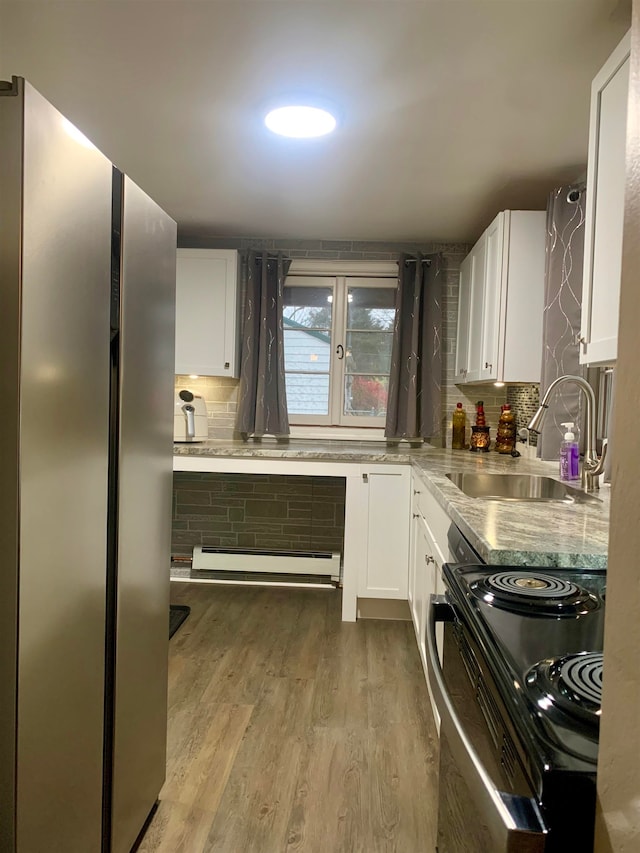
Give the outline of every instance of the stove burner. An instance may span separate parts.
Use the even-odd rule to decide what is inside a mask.
[[[577,701],[593,705],[598,710],[601,704],[603,673],[603,655],[599,653],[591,653],[575,657],[565,658],[560,668],[559,680],[561,689],[565,694]]]
[[[490,605],[515,612],[545,615],[551,613],[558,616],[577,615],[596,609],[600,606],[596,597],[576,584],[556,576],[513,569],[508,571],[501,571],[471,583],[470,588],[474,595]]]
[[[520,573],[506,572],[500,572],[490,576],[486,581],[489,586],[501,592],[505,592],[517,595],[525,595],[557,599],[574,595],[578,591],[578,587],[573,583],[554,577],[543,574],[535,575],[524,575]]]
[[[546,711],[551,707],[555,707],[574,719],[593,726],[599,724],[603,676],[603,653],[584,652],[542,661],[530,669],[525,678],[526,683],[536,699],[538,705]]]

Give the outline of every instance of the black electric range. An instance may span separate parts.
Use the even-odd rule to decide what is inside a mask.
[[[460,707],[477,704],[479,724],[470,721],[471,740],[477,740],[478,752],[489,765],[493,759],[482,744],[484,727],[487,743],[494,746],[496,788],[528,799],[539,813],[543,839],[540,849],[546,851],[570,849],[587,853],[592,847],[600,710],[606,574],[598,570],[445,564],[443,568],[448,609],[443,671],[448,691],[454,696],[461,691],[459,671],[472,687]],[[439,850],[443,853],[457,849],[441,836]],[[484,850],[483,842],[478,841],[477,850]]]

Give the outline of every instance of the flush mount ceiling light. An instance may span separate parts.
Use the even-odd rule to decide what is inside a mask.
[[[334,116],[326,110],[317,107],[298,105],[280,107],[272,110],[265,117],[265,124],[268,129],[279,135],[295,138],[311,138],[326,135],[334,130],[337,122]]]

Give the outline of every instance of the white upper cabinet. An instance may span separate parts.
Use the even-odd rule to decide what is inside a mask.
[[[472,255],[470,254],[462,262],[460,268],[458,311],[458,319],[457,342],[455,360],[455,382],[465,382],[468,369],[469,341],[468,342],[470,314],[472,270]]]
[[[485,233],[486,237],[486,268],[484,282],[483,299],[482,340],[479,369],[481,381],[490,381],[498,379],[498,369],[500,334],[500,319],[501,297],[503,282],[503,257],[505,213],[500,213],[491,224]]]
[[[539,382],[542,356],[542,325],[544,304],[545,236],[546,213],[542,211],[504,211],[499,214],[485,231],[461,266],[460,296],[457,339],[456,382]]]
[[[176,308],[176,339],[175,374],[239,377],[238,286],[238,252],[230,250],[179,249],[177,253]]]
[[[580,363],[600,364],[613,361],[617,356],[617,347],[624,210],[626,133],[630,59],[630,34],[626,35],[592,83],[587,185],[581,335]]]
[[[486,271],[486,251],[487,241],[485,232],[478,241],[470,254],[471,267],[470,276],[470,289],[467,345],[467,363],[463,381],[472,382],[480,380],[480,369],[482,350],[482,331],[484,286]]]

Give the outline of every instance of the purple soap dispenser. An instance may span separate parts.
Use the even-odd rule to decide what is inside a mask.
[[[566,481],[573,481],[578,480],[580,476],[579,467],[579,446],[575,436],[573,421],[560,424],[567,429],[560,450],[560,479]]]

